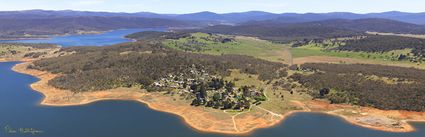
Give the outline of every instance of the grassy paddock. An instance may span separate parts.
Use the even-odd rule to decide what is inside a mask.
[[[268,41],[256,39],[256,38],[238,36],[218,35],[214,35],[212,36],[208,34],[202,33],[193,33],[192,36],[194,37],[183,38],[176,40],[165,40],[164,42],[167,46],[175,49],[182,50],[176,45],[182,45],[190,41],[194,41],[202,43],[205,43],[201,51],[193,51],[196,53],[209,54],[214,55],[229,54],[233,54],[253,56],[258,58],[276,62],[281,62],[285,60],[283,56],[284,52],[288,47],[288,45],[278,44],[273,43]],[[224,43],[211,41],[209,40],[205,40],[205,38],[220,37],[218,36],[233,38],[235,41]]]
[[[373,53],[361,52],[341,51],[327,50],[327,49],[317,46],[309,45],[293,48],[290,49],[292,54],[295,58],[299,57],[316,56],[326,56],[339,57],[343,57],[361,59],[365,59],[384,60],[384,61],[391,60],[396,60],[400,54],[404,54],[405,55],[411,52],[412,49],[396,50],[391,51],[382,53]]]
[[[368,64],[378,64],[395,66],[408,67],[413,67],[423,69],[425,69],[425,64],[423,63],[414,63],[406,60],[400,61],[396,60],[400,54],[402,54],[406,55],[411,52],[411,49],[397,50],[381,53],[374,53],[360,52],[338,51],[326,50],[326,49],[319,46],[307,45],[308,46],[303,46],[290,49],[291,53],[294,58],[300,58],[314,56],[332,57],[343,58],[349,58],[354,59],[359,62],[362,63],[362,62]]]

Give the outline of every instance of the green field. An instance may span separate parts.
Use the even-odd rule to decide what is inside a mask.
[[[398,50],[394,50],[389,52],[379,53],[356,52],[342,51],[328,50],[325,48],[319,46],[307,45],[305,46],[291,48],[290,51],[292,54],[293,58],[299,58],[313,56],[335,57],[342,58],[347,58],[356,59],[357,62],[369,64],[371,63],[374,64],[378,64],[394,66],[408,67],[412,67],[421,69],[425,69],[425,64],[420,62],[411,62],[408,60],[398,60],[398,58],[400,54],[408,55],[409,52],[411,57],[411,49]]]
[[[340,51],[330,50],[319,46],[307,45],[305,46],[304,46],[293,48],[290,49],[291,52],[293,57],[295,58],[311,56],[322,56],[343,57],[348,58],[363,59],[367,59],[385,61],[397,61],[398,58],[400,54],[404,54],[405,55],[411,52],[411,49],[400,50],[396,50],[388,52],[380,53],[374,53],[360,52]]]
[[[271,42],[249,37],[243,37],[237,36],[237,37],[225,35],[211,35],[203,33],[193,33],[192,37],[177,39],[179,40],[165,40],[164,43],[169,47],[180,50],[184,50],[181,45],[190,45],[190,42],[202,43],[204,45],[198,46],[201,49],[199,50],[192,49],[194,50],[191,52],[199,53],[217,55],[225,54],[229,54],[248,55],[267,60],[280,62],[284,60],[283,54],[285,54],[285,50],[289,47],[287,45],[277,44]],[[224,43],[211,40],[219,37],[226,37],[234,39],[234,41]],[[198,45],[192,44],[193,48]]]

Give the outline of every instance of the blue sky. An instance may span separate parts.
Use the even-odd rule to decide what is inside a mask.
[[[190,13],[202,11],[210,11],[220,13],[236,12],[251,11],[255,10],[260,11],[265,11],[277,13],[282,13],[293,12],[300,13],[313,12],[317,13],[328,12],[349,12],[364,13],[390,11],[421,12],[425,12],[425,0],[0,0],[0,10],[2,11],[35,9],[56,10],[64,10],[69,9],[73,10],[96,11],[125,12],[137,12],[144,11],[160,13]]]

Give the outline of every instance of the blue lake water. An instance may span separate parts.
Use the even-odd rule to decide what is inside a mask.
[[[9,42],[30,43],[49,43],[56,44],[60,45],[64,47],[73,46],[98,46],[111,45],[125,42],[129,42],[132,41],[123,37],[125,36],[136,32],[145,31],[166,31],[166,29],[162,28],[147,28],[145,29],[126,29],[110,31],[105,33],[99,34],[90,34],[78,35],[58,36],[54,36],[48,39],[37,39],[15,40],[0,40],[0,42]]]
[[[0,63],[0,137],[108,137],[197,137],[201,136],[210,137],[232,137],[227,135],[203,133],[193,130],[181,121],[179,117],[171,114],[155,111],[150,109],[143,104],[137,102],[127,101],[103,101],[87,105],[67,107],[52,107],[38,105],[43,96],[37,92],[30,89],[29,84],[37,81],[37,78],[12,71],[11,68],[18,62],[8,62],[6,63]],[[425,123],[413,123],[419,131],[408,133],[393,133],[377,131],[359,127],[349,124],[342,120],[336,117],[317,113],[298,113],[290,117],[280,124],[274,127],[255,131],[250,137],[425,137]],[[44,131],[37,134],[7,133],[4,128],[19,130],[19,128],[31,128]]]

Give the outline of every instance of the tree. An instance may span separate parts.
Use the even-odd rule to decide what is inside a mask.
[[[203,100],[204,99],[207,97],[207,88],[206,84],[202,83],[201,84],[199,90],[200,96]]]
[[[231,82],[226,82],[225,87],[226,91],[230,93],[232,93],[234,89],[232,88],[236,85],[234,83],[230,81]]]
[[[403,54],[400,54],[399,58],[398,59],[398,60],[402,60],[406,58],[407,56]]]
[[[218,101],[222,99],[221,94],[217,92],[215,94],[214,92],[213,99],[214,101]]]
[[[191,105],[194,106],[199,106],[200,105],[200,101],[197,99],[193,99]]]
[[[325,95],[329,94],[330,90],[329,88],[323,88],[319,90],[320,97],[324,97]]]
[[[250,97],[251,95],[250,91],[248,86],[242,86],[241,89],[244,97]]]
[[[223,101],[223,109],[228,109],[232,108],[232,104],[231,101],[227,100]]]

